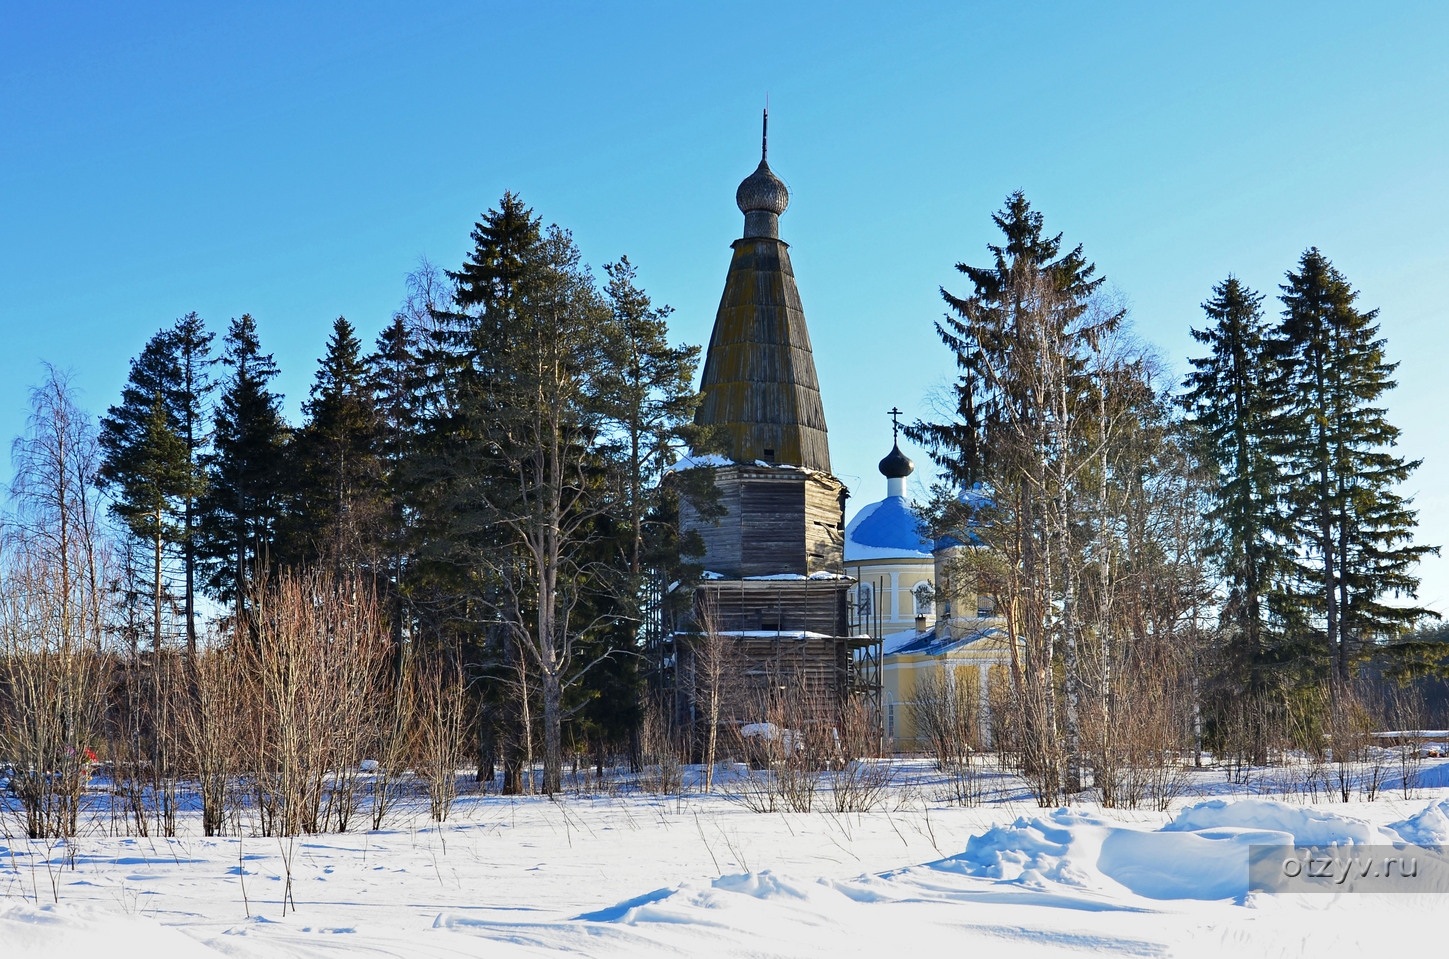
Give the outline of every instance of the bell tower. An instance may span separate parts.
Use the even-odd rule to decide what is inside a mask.
[[[786,244],[779,236],[779,218],[789,204],[789,191],[768,165],[766,111],[761,162],[736,190],[736,202],[745,218],[743,236],[732,243],[733,252],[706,357],[701,384],[703,399],[695,421],[724,432],[730,465],[716,468],[715,479],[726,514],[718,523],[702,522],[686,509],[683,524],[701,535],[706,545],[705,568],[726,577],[843,573],[843,515],[847,489],[831,474],[827,429],[808,330]]]
[[[768,111],[765,115],[760,165],[737,187],[736,202],[744,218],[743,235],[735,242],[703,369],[697,424],[714,428],[725,437],[725,456],[710,458],[710,468],[724,513],[719,519],[702,517],[685,503],[681,505],[681,527],[704,540],[706,578],[695,590],[693,624],[676,633],[679,670],[688,675],[692,639],[704,629],[731,639],[743,673],[737,687],[742,700],[728,711],[737,721],[757,721],[755,704],[766,690],[794,690],[813,722],[830,717],[858,683],[853,649],[868,642],[852,636],[846,593],[854,581],[845,575],[843,559],[845,487],[830,471],[828,435],[809,334],[788,251],[780,236],[779,219],[789,204],[789,191],[768,165]]]

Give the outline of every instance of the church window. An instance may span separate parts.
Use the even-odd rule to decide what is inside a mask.
[[[934,591],[929,581],[922,581],[912,588],[914,601],[915,616],[927,616],[931,615],[934,598]]]
[[[874,614],[874,596],[873,583],[861,583],[858,588],[857,603],[858,616],[863,620]]]

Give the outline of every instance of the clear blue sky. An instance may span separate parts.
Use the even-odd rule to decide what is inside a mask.
[[[954,263],[983,261],[992,212],[1018,187],[1130,302],[1136,327],[1181,373],[1210,287],[1231,272],[1270,294],[1306,246],[1318,245],[1377,308],[1401,384],[1389,401],[1405,454],[1425,461],[1412,481],[1425,542],[1449,543],[1444,321],[1449,260],[1449,8],[1441,4],[542,4],[41,4],[0,2],[0,437],[16,434],[42,358],[73,369],[93,411],[114,403],[131,358],[155,330],[194,309],[221,331],[230,317],[251,311],[284,372],[279,385],[295,418],[333,318],[346,314],[370,340],[401,302],[404,276],[423,255],[446,267],[461,263],[474,219],[512,189],[546,219],[569,228],[595,267],[628,253],[656,301],[674,305],[677,337],[706,343],[740,218],[732,193],[758,161],[759,107],[770,94],[772,166],[793,191],[780,229],[790,248],[815,347],[837,473],[856,491],[851,510],[885,493],[874,463],[889,449],[889,407],[922,413],[925,393],[951,375],[950,359],[933,335],[941,285],[962,289]],[[1449,613],[1449,559],[1425,563],[1423,599]]]

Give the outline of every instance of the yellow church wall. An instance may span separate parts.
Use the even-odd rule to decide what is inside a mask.
[[[984,722],[989,704],[988,688],[994,683],[1005,683],[1007,676],[1006,658],[1009,654],[1003,643],[981,643],[943,655],[911,654],[893,654],[885,657],[883,665],[883,698],[887,708],[886,731],[894,749],[899,752],[919,752],[928,746],[918,733],[915,711],[915,696],[918,683],[931,670],[943,667],[951,669],[959,687],[969,688],[979,696]],[[986,681],[983,685],[983,669]]]

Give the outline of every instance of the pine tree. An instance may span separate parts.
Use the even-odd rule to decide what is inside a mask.
[[[226,349],[221,362],[230,368],[216,411],[212,452],[206,457],[208,487],[200,504],[199,552],[206,567],[206,587],[219,602],[232,605],[238,629],[247,627],[247,600],[256,574],[273,564],[273,542],[282,510],[284,450],[290,434],[280,411],[281,398],[268,388],[278,371],[270,354],[261,353],[254,319],[249,314],[232,321],[224,341]]]
[[[1279,510],[1280,477],[1273,453],[1275,432],[1283,400],[1273,388],[1276,368],[1269,329],[1261,307],[1263,297],[1231,276],[1216,286],[1203,308],[1213,326],[1191,333],[1211,350],[1208,356],[1189,360],[1195,369],[1183,381],[1188,391],[1180,400],[1192,419],[1201,452],[1216,470],[1217,483],[1211,492],[1213,507],[1206,516],[1214,533],[1211,549],[1229,589],[1223,615],[1255,687],[1261,685],[1265,654],[1274,642],[1270,605],[1282,613],[1277,588],[1290,558]]]
[[[1398,634],[1428,612],[1422,608],[1387,604],[1387,596],[1415,596],[1418,584],[1414,564],[1433,549],[1412,543],[1417,518],[1407,499],[1394,490],[1420,464],[1392,454],[1400,430],[1388,423],[1381,399],[1394,384],[1374,311],[1356,309],[1357,292],[1315,247],[1306,251],[1282,287],[1283,319],[1278,329],[1280,374],[1278,391],[1291,402],[1285,414],[1281,449],[1289,523],[1302,548],[1296,560],[1298,578],[1305,584],[1301,599],[1321,624],[1327,662],[1340,681],[1349,680],[1352,664],[1370,643]]]
[[[621,499],[622,517],[631,534],[627,560],[629,575],[637,582],[642,575],[646,518],[656,505],[657,482],[664,469],[676,460],[675,449],[690,433],[699,399],[692,386],[700,351],[698,346],[671,347],[668,340],[667,318],[673,310],[668,306],[654,308],[648,295],[637,286],[637,272],[626,256],[604,268],[610,280],[606,292],[613,319],[603,344],[602,369],[593,390],[617,440],[624,490]]]

